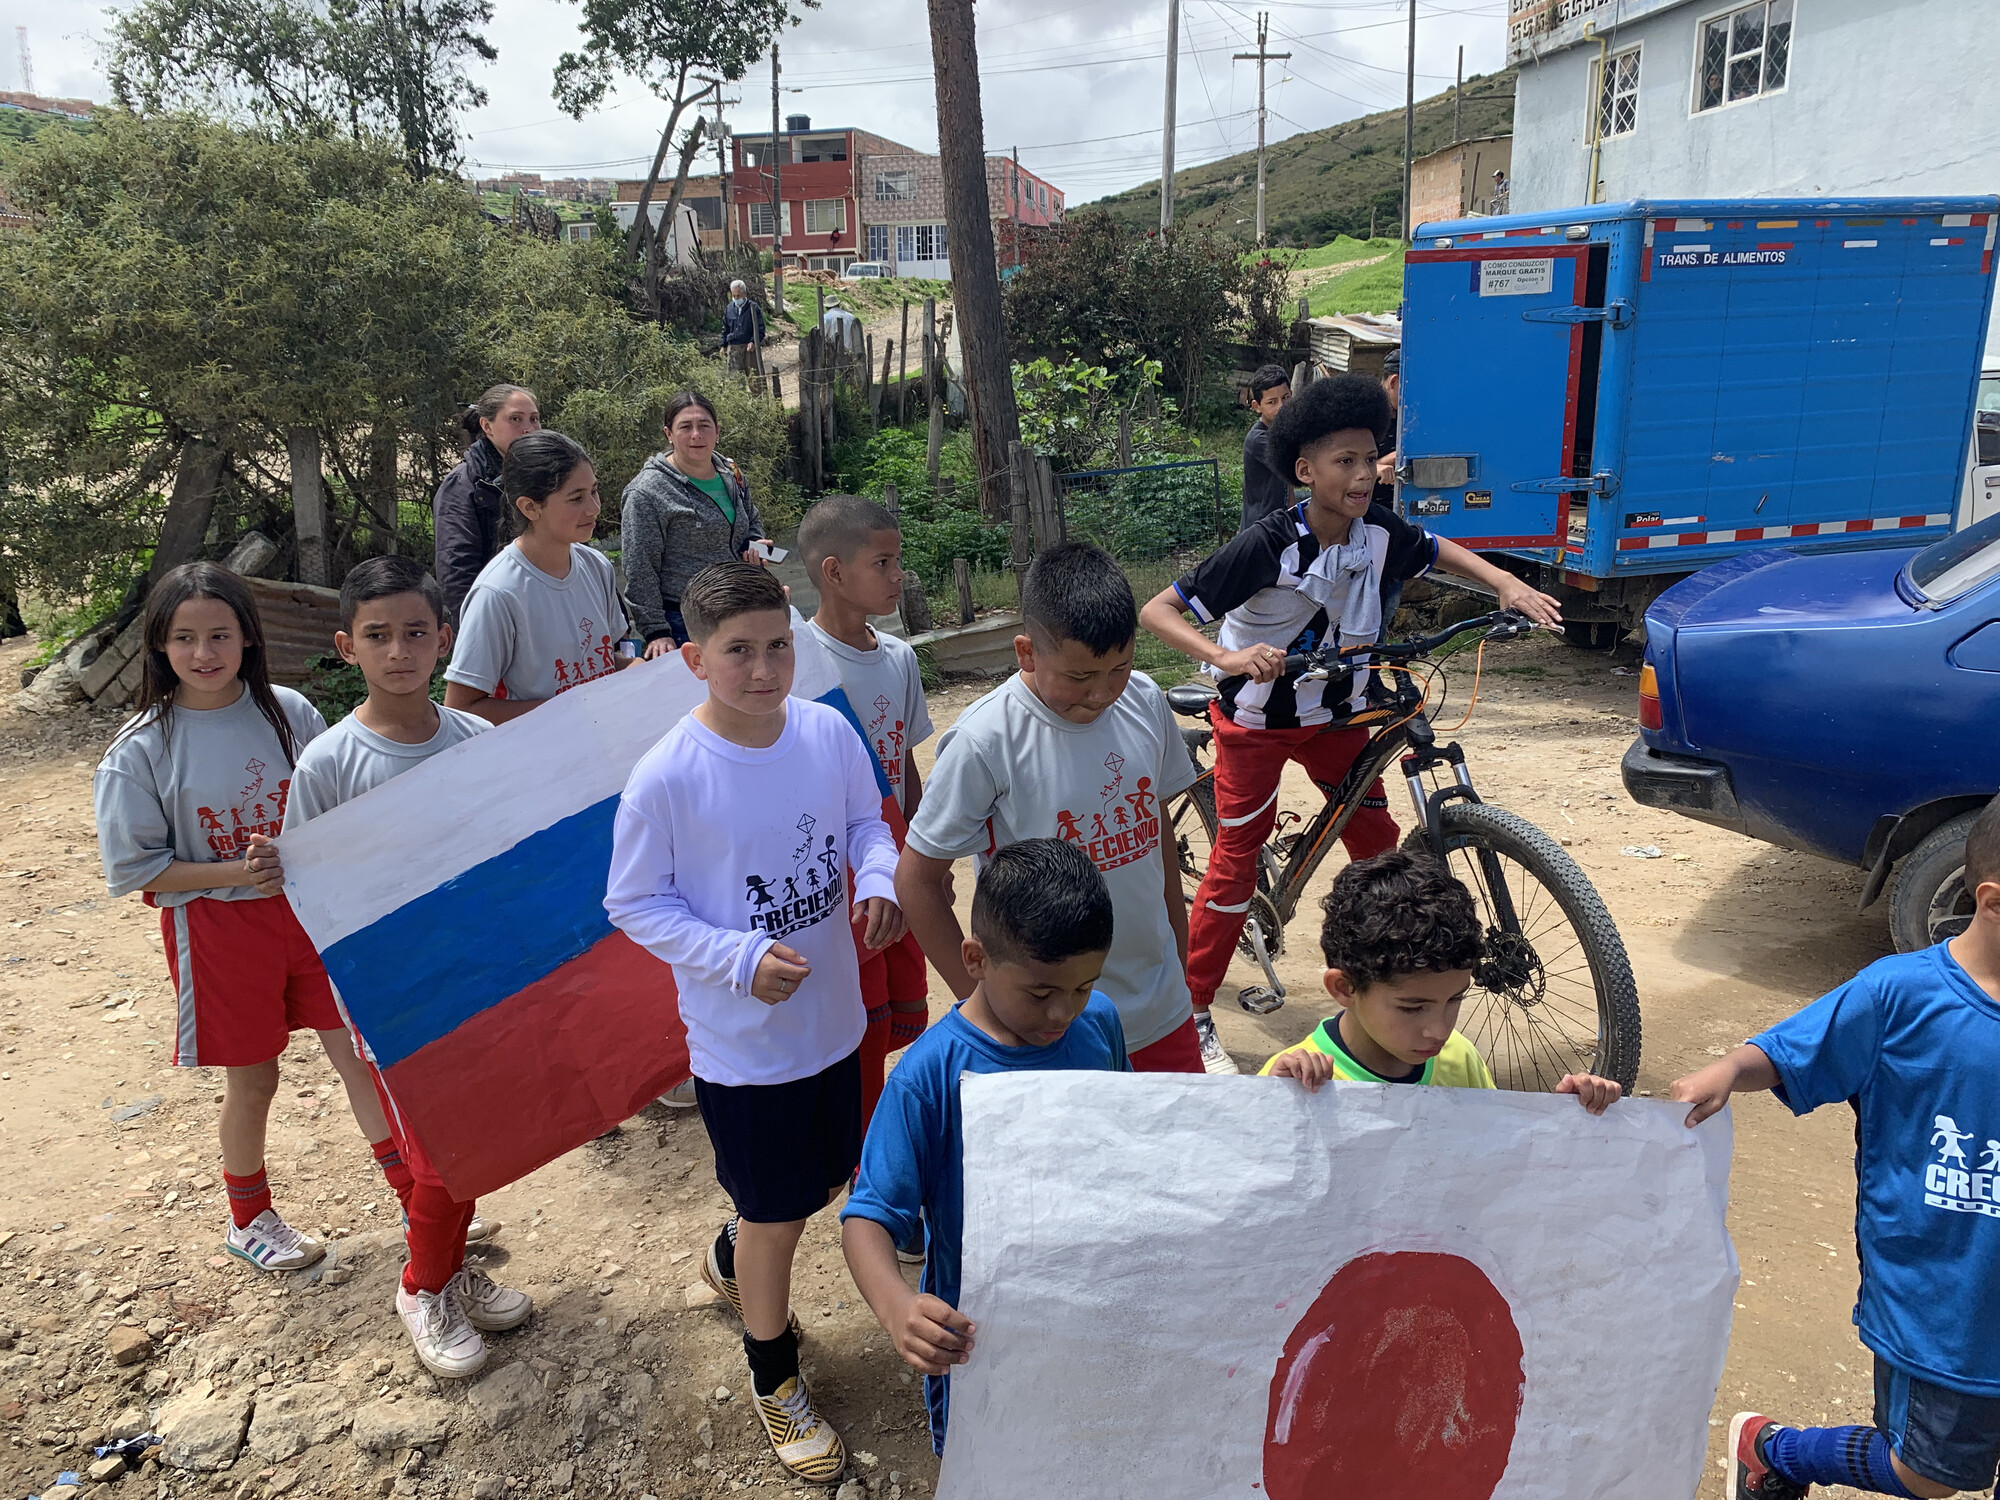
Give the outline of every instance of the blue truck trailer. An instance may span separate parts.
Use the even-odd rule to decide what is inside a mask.
[[[1971,519],[1959,516],[1981,359],[1993,303],[2000,197],[1639,201],[1421,225],[1406,258],[1397,502],[1410,518],[1493,559],[1562,599],[1571,640],[1604,646],[1639,623],[1649,602],[1673,582],[1717,560],[1761,547],[1830,550],[1924,543]]]

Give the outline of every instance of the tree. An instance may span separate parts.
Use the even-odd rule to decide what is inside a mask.
[[[471,58],[492,61],[498,55],[479,29],[493,17],[489,0],[145,0],[113,21],[106,65],[115,98],[127,108],[153,112],[196,105],[305,136],[391,134],[400,139],[409,168],[420,176],[451,167],[459,158],[458,116],[488,98],[465,72]]]

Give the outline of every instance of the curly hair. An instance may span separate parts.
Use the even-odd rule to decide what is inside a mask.
[[[1323,902],[1322,949],[1327,967],[1343,971],[1357,990],[1416,972],[1446,972],[1473,969],[1482,952],[1482,931],[1471,893],[1430,855],[1394,850],[1344,867]]]
[[[1312,382],[1288,401],[1272,424],[1268,441],[1268,464],[1282,476],[1294,476],[1299,455],[1315,444],[1339,432],[1360,429],[1374,434],[1378,444],[1385,440],[1394,417],[1386,391],[1379,381],[1357,375],[1346,374]]]

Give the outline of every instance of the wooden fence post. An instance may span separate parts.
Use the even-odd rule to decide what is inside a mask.
[[[1032,540],[1025,452],[1022,444],[1018,440],[1007,443],[1007,483],[1011,504],[1011,565],[1015,573],[1018,592],[1024,583],[1026,572],[1032,560]]]
[[[1118,467],[1125,468],[1131,466],[1131,412],[1129,406],[1120,411],[1117,431],[1116,450]]]
[[[935,298],[926,298],[924,302],[924,368],[925,396],[928,424],[928,439],[926,455],[926,469],[928,477],[934,484],[938,475],[943,434],[943,413],[941,407],[943,393],[940,389],[939,370],[940,358],[935,323]]]
[[[885,482],[883,489],[883,504],[892,517],[899,517],[900,513],[898,488],[894,481]]]
[[[907,368],[907,355],[909,340],[909,325],[910,301],[905,297],[902,302],[902,320],[900,337],[897,344],[899,363],[897,393],[897,422],[900,427],[906,420]]]
[[[956,557],[953,564],[954,577],[956,588],[959,623],[962,627],[973,622],[974,613],[969,561],[963,557]]]

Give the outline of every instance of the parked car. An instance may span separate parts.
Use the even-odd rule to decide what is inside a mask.
[[[1988,348],[1982,369],[1976,401],[1974,446],[1969,460],[1959,522],[1962,527],[2000,512],[2000,348]]]
[[[892,278],[895,274],[894,267],[885,262],[863,261],[854,261],[845,266],[841,273],[841,280],[854,281],[869,279]]]
[[[1640,684],[1640,735],[1623,757],[1623,782],[1635,801],[1867,870],[1861,909],[1872,905],[1899,864],[1890,919],[1898,950],[1919,949],[1964,930],[1973,909],[1963,882],[1963,844],[1972,822],[2000,785],[2000,513],[1920,549],[1805,555],[1775,549],[1733,557],[1680,582],[1655,601],[1645,616],[1648,640]]]

